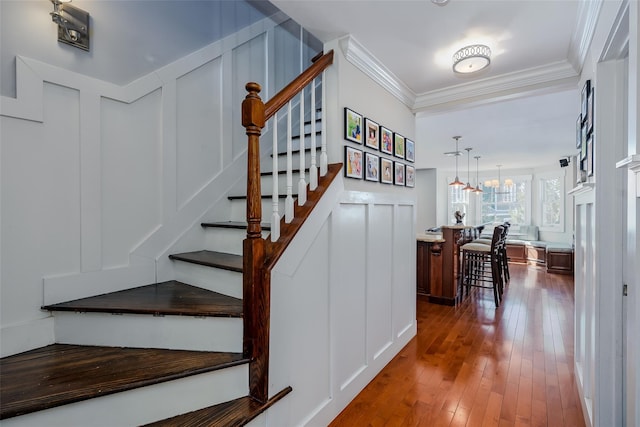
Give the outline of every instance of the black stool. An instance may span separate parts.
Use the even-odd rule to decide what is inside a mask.
[[[495,305],[499,307],[500,301],[502,296],[503,284],[502,276],[503,272],[503,267],[501,264],[501,246],[504,246],[504,226],[500,225],[495,227],[490,245],[472,242],[461,246],[461,262],[462,262],[459,288],[460,286],[461,295],[464,287],[468,296],[470,287],[493,289]],[[489,283],[492,285],[486,285],[482,283]]]

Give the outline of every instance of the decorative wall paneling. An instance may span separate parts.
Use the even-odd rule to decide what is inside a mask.
[[[207,214],[228,218],[227,190],[244,176],[246,141],[234,139],[235,128],[242,128],[238,116],[242,98],[233,91],[243,92],[246,79],[265,82],[267,94],[275,87],[274,40],[300,40],[303,29],[293,33],[285,16],[281,14],[261,21],[121,87],[29,58],[16,57],[17,98],[0,97],[0,118],[2,126],[2,224],[3,242],[11,241],[13,246],[3,246],[3,283],[12,283],[12,288],[3,287],[2,355],[53,342],[53,330],[39,306],[174,278],[171,264],[164,258],[174,244],[192,245],[194,237],[189,231]],[[301,45],[282,67],[298,68],[302,57],[313,56],[312,48]],[[38,345],[27,339],[8,340],[25,335],[41,338]],[[34,333],[34,321],[49,332]],[[41,255],[29,256],[29,249],[37,248]]]
[[[350,191],[340,192],[325,193],[324,206],[318,206],[272,273],[271,369],[271,390],[277,390],[283,384],[290,384],[296,392],[271,409],[268,415],[269,425],[284,425],[285,420],[296,425],[327,425],[348,403],[416,333],[415,294],[415,241],[414,226],[416,207],[415,200],[408,196]]]

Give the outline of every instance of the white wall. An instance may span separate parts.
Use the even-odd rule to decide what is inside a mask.
[[[435,227],[440,224],[437,220],[437,169],[421,169],[417,171],[416,186],[419,190],[417,195],[418,197],[418,205],[416,227],[416,233],[422,233],[429,228]]]
[[[340,177],[332,186],[272,273],[272,299],[270,375],[270,394],[275,393],[290,384],[295,391],[271,409],[265,418],[268,426],[301,425],[317,426],[327,425],[416,333],[415,293],[416,255],[415,237],[417,185],[414,189],[361,181]],[[325,44],[325,52],[334,48],[334,64],[327,72],[328,151],[330,163],[343,161],[343,108],[347,106],[412,138],[414,119],[407,107],[345,60],[338,41]]]
[[[1,196],[2,265],[1,276],[1,338],[3,356],[54,342],[52,323],[48,313],[40,310],[41,305],[152,283],[159,278],[172,278],[166,254],[170,247],[209,211],[223,216],[228,209],[225,195],[232,184],[244,176],[246,143],[239,116],[245,81],[255,80],[263,84],[266,98],[277,86],[273,71],[274,49],[302,36],[282,14],[263,20],[186,56],[122,86],[81,74],[67,68],[50,65],[37,58],[16,57],[18,98],[2,96],[0,106],[2,167]],[[291,68],[299,72],[302,62],[299,48],[290,55],[279,55],[280,69]],[[2,10],[2,20],[21,19],[21,9],[16,4]],[[100,38],[107,29],[96,25],[93,37]],[[306,48],[302,60],[312,55],[313,48]],[[19,50],[20,44],[9,44]]]
[[[637,355],[638,308],[640,304],[637,288],[638,266],[638,181],[631,169],[616,167],[616,163],[638,152],[638,83],[640,79],[638,68],[638,29],[640,14],[637,1],[624,2],[603,2],[594,37],[587,56],[579,85],[590,79],[595,91],[595,172],[585,185],[576,187],[574,192],[575,200],[576,248],[575,297],[576,301],[575,370],[579,394],[588,425],[638,425],[640,411],[637,399],[640,381],[640,359]],[[629,286],[629,296],[623,296],[622,288],[623,282]]]
[[[49,64],[120,85],[124,85],[184,56],[265,18],[277,10],[268,3],[250,3],[246,1],[203,0],[163,1],[154,3],[152,7],[145,1],[119,0],[116,7],[109,1],[74,0],[73,5],[89,13],[91,33],[90,53],[57,42],[57,25],[53,23],[49,14],[53,9],[51,2],[35,0],[1,0],[0,5],[0,95],[15,97],[15,56],[19,55],[38,59]]]
[[[415,236],[413,227],[416,211],[415,200],[398,195],[344,191],[344,182],[340,178],[332,191],[322,201],[330,206],[316,209],[272,273],[272,300],[270,375],[270,393],[274,393],[291,384],[294,392],[268,412],[268,426],[300,425],[317,426],[326,425],[351,401],[416,333],[415,292]]]
[[[331,119],[327,122],[329,139],[328,155],[330,162],[344,162],[344,145],[373,153],[394,160],[411,165],[415,164],[365,147],[345,140],[344,135],[344,108],[347,107],[389,129],[415,141],[415,116],[404,103],[380,86],[345,58],[344,52],[346,39],[340,39],[325,44],[325,51],[334,50],[334,65],[327,73],[327,97],[328,101],[327,116]],[[366,192],[381,192],[385,193],[396,192],[402,194],[414,194],[421,190],[417,186],[413,189],[392,185],[370,182],[350,178],[345,180],[345,187],[349,190],[354,190]]]

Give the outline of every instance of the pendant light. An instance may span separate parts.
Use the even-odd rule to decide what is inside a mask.
[[[454,136],[453,138],[456,142],[456,149],[455,153],[456,161],[456,166],[455,170],[456,172],[455,179],[453,182],[449,183],[450,186],[459,187],[465,186],[464,185],[464,183],[459,180],[458,173],[458,157],[460,154],[458,147],[458,140],[462,137],[460,136]]]
[[[475,189],[474,188],[470,183],[470,151],[473,149],[469,147],[465,148],[465,149],[467,152],[468,162],[468,166],[467,170],[468,174],[468,180],[465,187],[464,186],[463,191],[472,191]]]
[[[479,162],[479,158],[482,156],[474,156],[474,157],[476,160],[476,182],[477,184],[474,190],[472,191],[476,194],[479,195],[484,192],[483,191],[479,186],[478,172],[479,166],[478,168]]]

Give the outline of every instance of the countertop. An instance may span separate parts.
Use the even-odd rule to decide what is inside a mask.
[[[417,234],[415,238],[419,241],[435,243],[442,243],[446,241],[442,238],[441,234]]]

